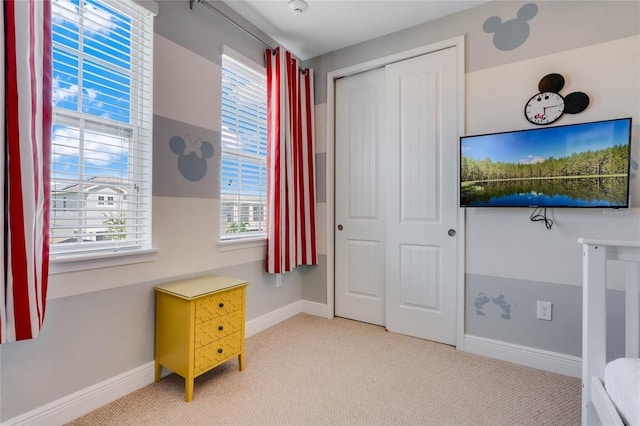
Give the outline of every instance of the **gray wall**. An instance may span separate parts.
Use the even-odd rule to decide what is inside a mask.
[[[505,278],[472,274],[467,274],[466,279],[466,304],[465,308],[466,332],[471,335],[533,347],[540,349],[581,357],[582,346],[582,288],[577,286]],[[619,290],[607,290],[607,358],[611,360],[624,355],[625,330],[624,326],[625,296],[624,292]],[[537,300],[546,301],[553,301],[552,312],[552,321],[535,319]]]
[[[640,158],[640,102],[640,65],[638,57],[638,35],[640,31],[640,3],[625,1],[492,1],[459,13],[359,44],[309,60],[304,65],[314,68],[316,78],[315,95],[317,110],[326,109],[327,91],[327,73],[413,48],[464,35],[466,48],[465,133],[469,135],[536,127],[525,121],[522,113],[525,101],[537,92],[538,81],[546,74],[556,72],[564,75],[566,83],[561,93],[565,95],[573,91],[585,91],[591,98],[591,104],[583,113],[564,117],[555,124],[567,124],[630,116],[634,119],[632,150],[637,175],[637,163]],[[580,356],[581,310],[581,248],[577,243],[578,237],[630,240],[640,240],[640,217],[605,217],[601,209],[553,209],[549,213],[555,221],[552,231],[529,221],[530,209],[466,209],[466,266],[466,333],[506,342]],[[538,13],[507,35],[484,31],[483,25],[490,17],[498,16],[503,23],[515,19],[519,10],[528,4],[534,4]],[[496,298],[501,295],[516,308],[509,319],[500,318],[501,308],[492,301],[487,306],[492,314],[476,315],[473,304],[480,293]],[[615,354],[623,344],[619,330],[622,319],[619,291],[611,295],[613,311],[609,326]],[[554,319],[551,323],[535,319],[535,300],[547,300],[554,304]],[[636,176],[631,182],[631,206],[640,207],[640,179]],[[505,50],[503,41],[509,42],[524,34],[523,43]],[[322,134],[327,119],[316,119],[317,134]],[[319,287],[314,289],[306,288],[304,293],[318,295],[324,290]],[[317,173],[323,178],[334,171],[326,169]]]

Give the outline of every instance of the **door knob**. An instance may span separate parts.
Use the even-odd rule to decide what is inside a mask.
[[[449,229],[448,231],[448,235],[452,237],[454,237],[456,235],[456,231],[453,229]]]
[[[343,225],[339,224],[337,227],[338,230],[341,231],[343,230]]]

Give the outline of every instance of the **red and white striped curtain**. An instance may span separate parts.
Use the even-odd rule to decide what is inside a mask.
[[[316,221],[315,208],[315,164],[313,104],[313,69],[300,70],[297,61],[290,53],[279,47],[274,51],[267,49],[266,54],[268,118],[267,187],[267,240],[266,271],[270,273],[281,273],[290,271],[300,265],[317,265]]]
[[[0,289],[0,343],[36,338],[42,326],[45,312],[48,274],[49,242],[49,194],[52,103],[52,68],[51,5],[50,0],[3,0],[0,21],[2,28],[2,44],[4,53],[0,59],[0,73],[2,81],[0,97],[2,104],[4,131],[2,136],[3,148],[0,152],[0,170],[2,177],[0,188],[3,200],[1,207],[4,219],[3,227],[0,231],[1,246],[0,267],[2,274],[2,285]]]

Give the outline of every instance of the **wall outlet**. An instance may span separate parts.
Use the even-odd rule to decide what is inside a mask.
[[[552,304],[551,302],[543,301],[537,301],[537,319],[545,320],[550,321],[552,320]]]

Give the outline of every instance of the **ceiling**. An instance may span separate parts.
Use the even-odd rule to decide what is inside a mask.
[[[488,0],[469,0],[465,1],[451,0],[437,1],[433,0],[306,0],[309,9],[297,16],[290,12],[287,0],[222,0],[229,6],[276,41],[294,53],[299,59],[304,60],[432,20],[481,4]]]

